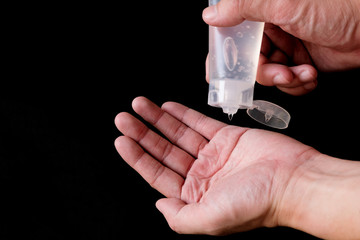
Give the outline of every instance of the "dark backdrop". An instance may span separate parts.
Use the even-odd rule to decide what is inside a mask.
[[[122,111],[132,112],[130,105],[133,98],[142,94],[159,104],[169,100],[177,101],[224,122],[230,122],[221,110],[207,106],[207,84],[205,80],[205,60],[207,52],[207,27],[201,18],[202,9],[207,5],[207,1],[194,1],[186,4],[178,1],[126,1],[116,4],[97,3],[20,5],[9,8],[10,15],[6,17],[6,53],[0,98],[0,158],[1,194],[0,239],[16,239],[20,236],[30,239],[125,239],[129,236],[162,239],[215,239],[208,236],[183,236],[172,232],[160,213],[155,209],[155,202],[162,196],[146,184],[118,155],[112,144],[119,134],[113,123],[116,114]],[[274,88],[256,85],[255,99],[269,100],[282,106],[290,112],[292,118],[288,129],[279,131],[332,156],[350,159],[359,159],[357,138],[359,132],[357,83],[360,79],[360,70],[320,74],[318,88],[311,93],[300,97],[289,96]],[[288,228],[260,229],[220,238],[225,239],[246,239],[257,238],[262,235],[279,239],[314,239],[307,234]],[[242,126],[269,129],[252,120],[241,110],[230,123]]]

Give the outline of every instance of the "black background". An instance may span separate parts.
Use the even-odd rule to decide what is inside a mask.
[[[11,6],[5,22],[7,29],[4,35],[6,51],[0,98],[0,162],[1,190],[0,239],[15,239],[23,235],[28,239],[124,239],[143,236],[160,239],[215,239],[209,236],[179,235],[171,231],[163,217],[155,208],[155,202],[162,196],[154,190],[120,158],[115,149],[113,143],[119,133],[113,123],[116,114],[123,111],[131,112],[131,102],[134,97],[144,95],[158,104],[171,100],[182,103],[218,120],[241,126],[269,129],[251,120],[243,110],[237,113],[231,123],[221,110],[207,105],[207,84],[205,80],[205,60],[207,52],[207,25],[202,21],[201,12],[207,6],[207,1],[194,1],[186,4],[178,1],[126,1],[115,4],[88,2],[73,4],[59,3]],[[292,117],[289,128],[279,131],[334,157],[359,160],[358,148],[358,84],[360,73],[359,69],[351,71],[319,74],[319,86],[312,93],[299,97],[288,96],[275,88],[256,85],[255,99],[269,100],[280,105],[289,111]],[[249,239],[263,236],[281,239],[316,239],[302,232],[286,228],[258,229],[225,237],[219,239]]]

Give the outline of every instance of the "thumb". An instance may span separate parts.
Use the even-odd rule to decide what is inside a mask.
[[[203,233],[212,234],[212,226],[211,221],[212,215],[208,213],[202,204],[196,203],[187,204],[181,200],[176,198],[165,198],[157,201],[156,204],[157,209],[163,214],[171,229],[177,233],[186,234],[205,234]]]
[[[214,26],[221,26],[225,27],[232,26],[239,24],[245,20],[257,21],[264,22],[272,22],[270,17],[276,15],[275,11],[279,10],[276,6],[279,1],[269,0],[222,0],[215,5],[210,6],[203,10],[203,20],[208,24]]]

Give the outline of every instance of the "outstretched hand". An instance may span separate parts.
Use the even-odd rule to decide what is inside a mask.
[[[293,174],[300,165],[318,154],[316,150],[284,135],[263,130],[251,129],[228,125],[213,119],[175,102],[167,102],[160,108],[144,97],[138,97],[133,102],[133,109],[145,120],[154,126],[166,136],[167,140],[148,128],[139,120],[128,113],[119,113],[115,120],[116,126],[125,135],[118,138],[115,143],[117,150],[123,159],[143,177],[152,187],[156,189],[166,197],[156,203],[157,208],[162,212],[171,228],[177,232],[193,234],[200,233],[216,235],[248,230],[262,226],[276,226],[280,224],[279,213],[282,207],[282,200]]]

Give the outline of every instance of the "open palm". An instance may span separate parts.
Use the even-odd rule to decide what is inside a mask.
[[[306,159],[305,154],[317,152],[312,148],[283,135],[262,130],[249,129],[228,125],[205,116],[180,104],[172,102],[166,103],[160,108],[146,98],[140,97],[134,100],[133,105],[134,110],[148,122],[161,131],[170,141],[163,138],[150,129],[146,125],[128,113],[120,113],[115,120],[116,126],[125,135],[118,138],[115,143],[117,150],[124,160],[138,172],[153,187],[167,197],[157,202],[157,207],[164,215],[170,226],[176,231],[182,233],[194,233],[223,234],[250,229],[261,226],[277,226],[276,212],[287,184],[293,173]]]

